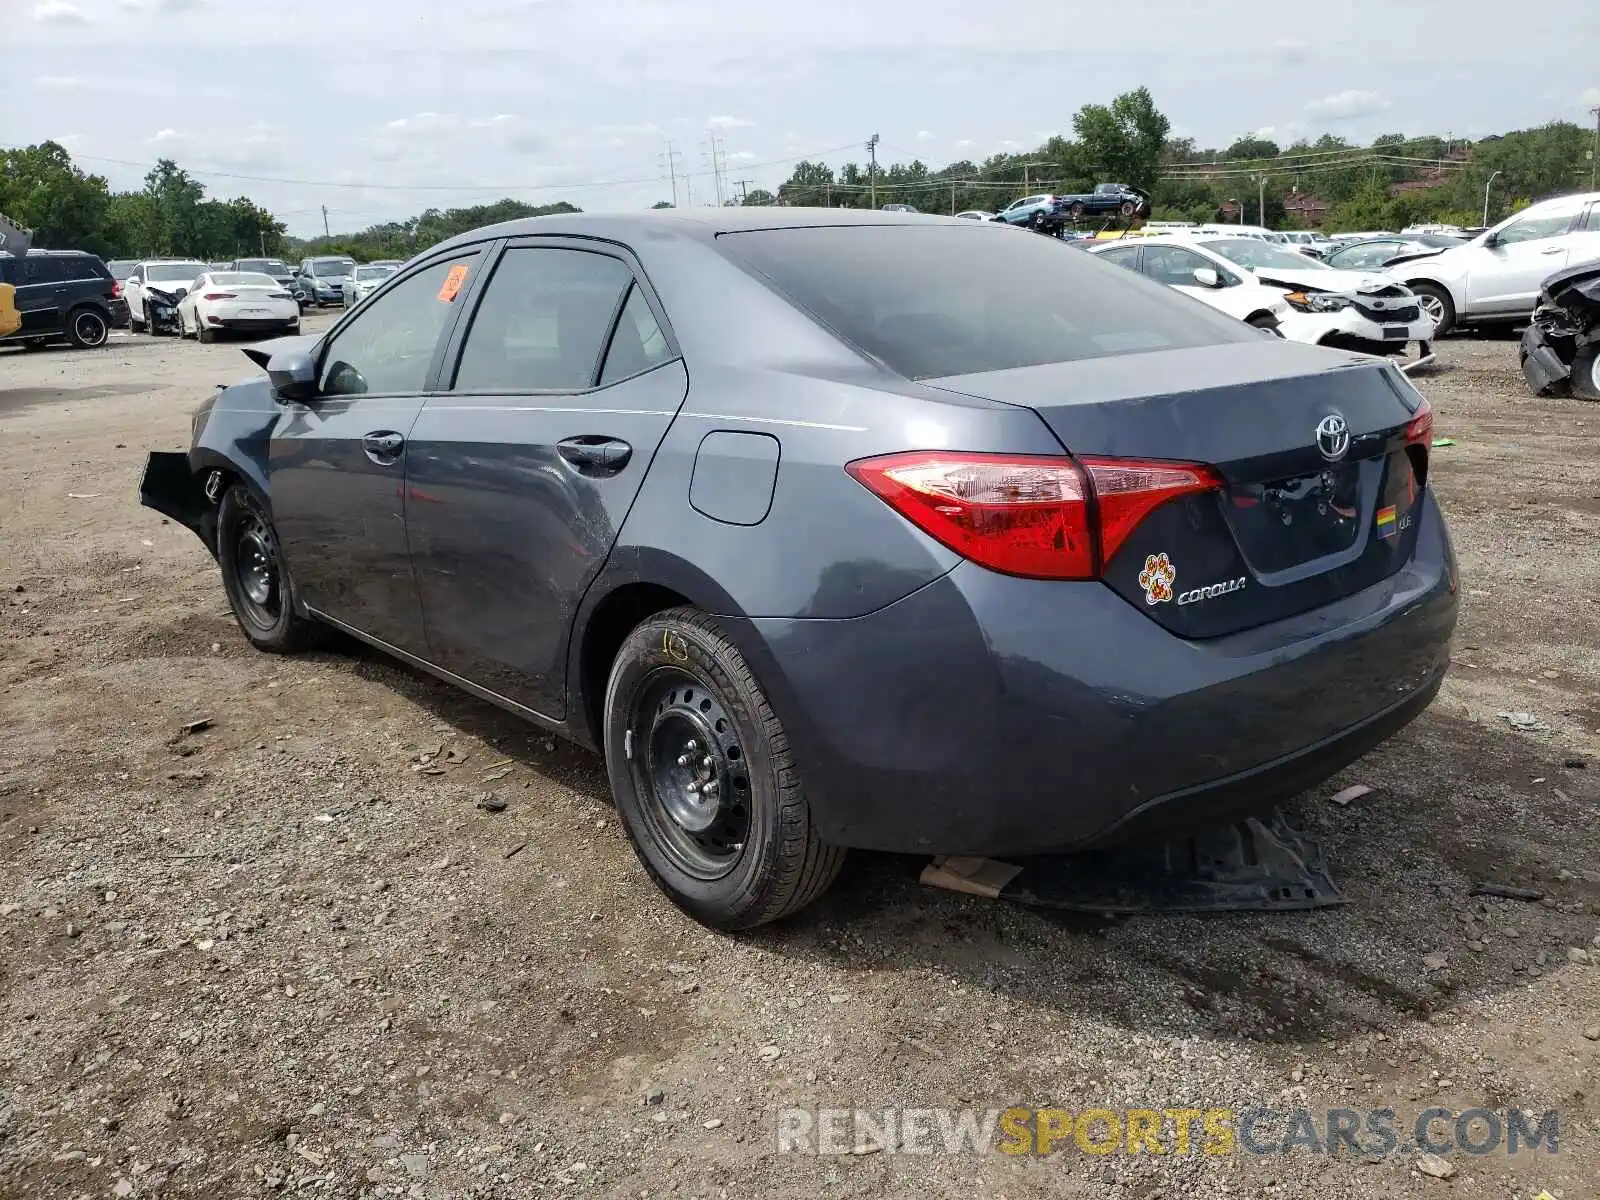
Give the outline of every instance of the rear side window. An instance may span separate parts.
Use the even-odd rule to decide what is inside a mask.
[[[721,235],[717,244],[727,256],[753,269],[843,339],[898,373],[914,379],[992,371],[1039,364],[1260,339],[1247,326],[1053,239],[973,224],[941,226],[858,226],[778,229]]]
[[[506,251],[490,280],[467,335],[455,381],[456,391],[581,391],[595,385],[601,354],[633,275],[626,264],[605,254],[553,247],[514,247]]]
[[[62,261],[54,257],[40,256],[29,256],[23,259],[20,283],[25,285],[60,282],[64,277],[62,271]]]
[[[635,282],[624,306],[608,349],[600,380],[602,386],[623,380],[651,369],[673,357],[672,351],[640,287]]]

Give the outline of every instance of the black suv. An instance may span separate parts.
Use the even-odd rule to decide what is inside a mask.
[[[22,342],[30,348],[63,339],[78,347],[97,347],[105,344],[111,329],[128,325],[127,305],[121,296],[121,287],[100,258],[81,251],[29,250],[22,259],[0,253],[0,280],[15,286],[15,304],[22,319],[18,331],[3,341]]]

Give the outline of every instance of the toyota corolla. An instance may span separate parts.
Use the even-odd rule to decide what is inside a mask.
[[[1208,825],[1267,808],[1326,778],[1419,715],[1445,675],[1458,598],[1454,556],[1429,480],[1429,404],[1389,362],[1279,340],[1058,242],[987,223],[902,213],[746,208],[535,218],[471,232],[421,255],[325,334],[246,349],[266,374],[220,391],[196,412],[190,449],[150,455],[140,498],[195,531],[214,555],[243,635],[263,651],[292,652],[337,629],[603,754],[620,816],[643,865],[677,905],[718,928],[746,928],[799,909],[827,888],[849,847],[928,853],[1040,854]]]

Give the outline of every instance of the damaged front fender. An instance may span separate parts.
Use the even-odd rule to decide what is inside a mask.
[[[1557,272],[1543,282],[1539,304],[1522,338],[1520,359],[1525,378],[1534,395],[1545,396],[1571,394],[1581,399],[1600,400],[1600,263],[1589,263]]]
[[[216,550],[217,499],[207,491],[221,481],[217,471],[195,472],[187,452],[149,452],[138,495],[141,505],[159,512],[194,532],[215,556]]]

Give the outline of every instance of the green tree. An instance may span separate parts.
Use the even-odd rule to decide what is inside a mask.
[[[80,247],[97,253],[111,249],[104,236],[105,217],[110,198],[105,179],[78,171],[66,150],[54,141],[23,148],[0,151],[0,209],[22,225],[33,230],[36,247]]]
[[[1156,107],[1148,89],[1141,87],[1116,97],[1109,106],[1090,104],[1083,106],[1073,118],[1073,126],[1081,145],[1086,165],[1097,170],[1103,178],[1148,188],[1158,179],[1170,122]]]

